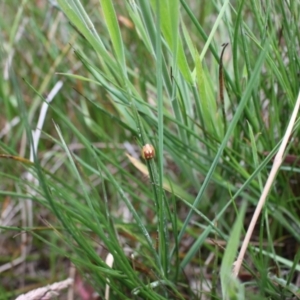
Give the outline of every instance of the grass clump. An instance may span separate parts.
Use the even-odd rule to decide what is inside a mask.
[[[1,299],[9,299],[26,292],[55,283],[42,294],[54,291],[64,297],[62,290],[69,286],[69,297],[79,299],[96,294],[99,299],[299,299],[299,239],[300,223],[299,214],[298,119],[294,125],[283,161],[253,232],[241,269],[236,274],[232,271],[243,240],[292,114],[299,89],[299,35],[297,25],[299,6],[296,2],[222,1],[204,1],[204,6],[196,1],[177,0],[151,1],[62,1],[37,2],[39,9],[31,2],[24,0],[21,4],[17,1],[4,1],[1,5],[7,12],[1,22],[2,57],[1,90],[1,199],[2,261],[0,267],[1,284]],[[152,145],[156,155],[143,160],[141,152],[147,144]]]

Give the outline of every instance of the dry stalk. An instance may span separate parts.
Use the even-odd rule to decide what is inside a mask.
[[[60,291],[67,288],[73,284],[73,279],[69,278],[63,281],[54,283],[45,287],[39,288],[35,290],[33,290],[25,294],[23,294],[17,297],[16,300],[48,300],[54,298],[58,296]]]
[[[280,166],[282,164],[284,152],[286,147],[294,125],[300,105],[300,90],[298,96],[291,118],[285,134],[277,154],[276,155],[274,160],[273,165],[266,183],[251,221],[247,232],[242,245],[239,255],[237,259],[233,265],[233,276],[237,277],[241,267],[244,257],[247,248],[255,226],[263,206],[265,203],[268,194]]]

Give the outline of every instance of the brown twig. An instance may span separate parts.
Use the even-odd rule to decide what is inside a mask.
[[[224,125],[224,130],[226,133],[227,127],[226,116],[224,98],[224,84],[223,65],[223,55],[225,50],[228,45],[228,43],[225,43],[222,45],[223,47],[220,57],[219,70],[219,95],[222,108],[223,119]]]

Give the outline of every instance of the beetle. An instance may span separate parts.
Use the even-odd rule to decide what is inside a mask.
[[[142,149],[142,157],[147,160],[149,160],[155,157],[155,150],[153,146],[154,145],[149,144],[145,144]]]

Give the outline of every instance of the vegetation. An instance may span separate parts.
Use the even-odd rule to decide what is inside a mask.
[[[299,120],[295,122],[280,169],[273,183],[253,232],[240,271],[232,272],[243,241],[289,123],[296,101],[299,88],[300,47],[299,17],[300,7],[297,1],[226,0],[222,1],[166,0],[91,1],[77,0],[28,1],[4,0],[0,5],[3,15],[1,19],[0,138],[1,259],[0,268],[0,299],[14,299],[20,294],[71,278],[76,282],[68,291],[71,299],[91,299],[94,292],[100,299],[300,299],[300,257]],[[56,299],[66,299],[66,291],[57,289]],[[38,296],[26,299],[44,299]]]

